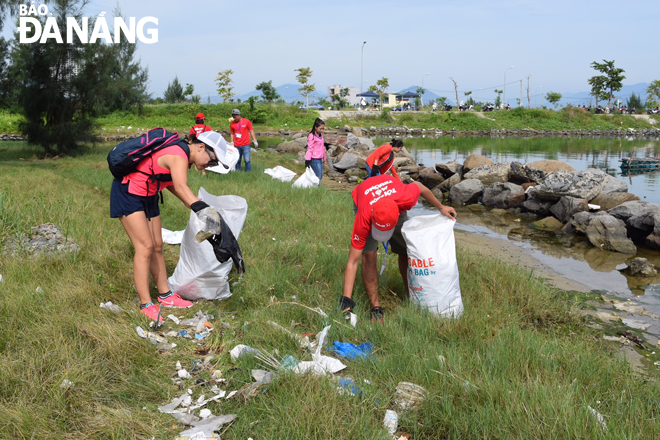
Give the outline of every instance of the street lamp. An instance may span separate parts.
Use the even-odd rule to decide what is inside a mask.
[[[430,74],[431,73],[427,73],[427,74],[423,76],[422,81],[422,87],[421,85],[422,90],[424,89],[423,85],[425,77],[425,76],[429,76]],[[425,92],[422,92],[422,96],[420,97],[421,99],[421,103],[422,107],[424,105],[423,100],[423,93]]]
[[[511,67],[506,70],[505,69],[504,75],[503,94],[503,104],[502,102],[503,108],[506,102],[506,96],[505,92],[506,84],[506,75],[507,71],[514,68],[514,66],[511,66]]]
[[[364,41],[361,50],[361,81],[360,85],[361,85],[360,89],[360,93],[362,93],[363,75],[363,50],[364,46],[367,42],[368,41]]]

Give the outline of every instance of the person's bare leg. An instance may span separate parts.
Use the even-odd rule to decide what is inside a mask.
[[[162,241],[161,218],[159,216],[151,219],[149,226],[153,244],[154,244],[150,262],[150,271],[154,281],[157,286],[159,294],[164,294],[170,291],[167,279],[167,275],[165,262],[162,250],[163,241]]]
[[[407,254],[398,255],[398,264],[400,273],[403,281],[405,292],[407,293],[409,292],[408,285],[407,276],[408,262],[408,258]]]
[[[377,251],[362,253],[362,261],[361,272],[364,286],[372,307],[379,307],[378,282],[377,259]]]
[[[149,290],[149,278],[150,262],[154,247],[148,221],[143,211],[139,211],[119,218],[130,239],[135,249],[135,253],[133,266],[134,276],[134,283],[142,304],[151,302]]]

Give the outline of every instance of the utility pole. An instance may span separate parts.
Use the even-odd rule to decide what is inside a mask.
[[[523,97],[523,81],[521,78],[520,83],[520,106],[523,107],[522,101]]]

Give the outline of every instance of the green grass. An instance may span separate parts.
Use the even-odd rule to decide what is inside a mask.
[[[227,301],[199,304],[175,315],[191,317],[198,309],[216,314],[214,333],[201,346],[189,340],[169,338],[180,345],[171,353],[160,355],[152,344],[137,337],[134,328],[147,323],[137,312],[136,294],[132,289],[132,247],[119,222],[108,217],[110,177],[105,160],[109,145],[59,160],[20,161],[33,153],[22,144],[8,144],[0,162],[0,241],[51,220],[82,247],[78,254],[58,258],[0,257],[0,351],[0,438],[173,438],[184,428],[156,407],[183,393],[171,380],[178,359],[188,369],[209,350],[216,356],[211,363],[228,380],[226,390],[236,390],[251,380],[250,371],[258,362],[248,357],[232,363],[227,352],[238,343],[304,360],[310,359],[291,337],[267,324],[273,320],[297,334],[317,333],[326,325],[332,325],[329,341],[372,342],[376,351],[370,361],[344,361],[348,368],[339,374],[352,377],[362,390],[361,396],[341,396],[330,379],[282,374],[266,391],[247,401],[237,398],[208,405],[214,414],[239,414],[223,439],[268,438],[385,438],[381,422],[400,380],[422,385],[431,393],[419,411],[400,415],[400,430],[413,434],[414,439],[486,438],[658,438],[660,390],[654,378],[635,374],[614,347],[597,341],[581,319],[572,294],[556,290],[524,270],[463,250],[457,234],[458,256],[465,315],[455,322],[435,318],[403,301],[404,289],[392,254],[379,284],[387,324],[369,325],[368,304],[359,279],[356,288],[358,326],[346,327],[334,307],[341,293],[352,222],[352,204],[349,193],[319,189],[297,190],[262,173],[264,168],[280,164],[300,172],[303,167],[289,163],[290,157],[261,152],[253,156],[253,172],[217,176],[190,171],[190,186],[195,192],[202,186],[213,194],[235,194],[246,198],[250,209],[240,240],[248,271]],[[165,228],[183,229],[191,213],[167,192],[161,212]],[[178,246],[165,246],[168,273],[172,272],[178,259]],[[588,405],[604,415],[609,431],[603,434],[588,411]],[[125,312],[116,316],[99,308],[99,303],[110,300],[120,305]],[[193,388],[193,398],[210,392],[188,380],[182,389]],[[299,303],[328,312],[329,318],[290,303],[295,295]],[[68,390],[58,387],[65,377],[76,385]],[[168,321],[165,331],[181,328]],[[194,378],[209,379],[207,369]]]

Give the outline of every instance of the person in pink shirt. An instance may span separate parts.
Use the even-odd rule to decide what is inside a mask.
[[[324,163],[327,163],[326,150],[323,135],[325,124],[323,120],[319,118],[316,118],[313,127],[308,136],[307,151],[305,157],[305,167],[311,167],[315,174],[319,179],[319,186],[323,175]]]

